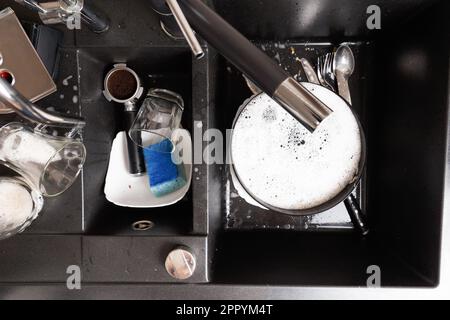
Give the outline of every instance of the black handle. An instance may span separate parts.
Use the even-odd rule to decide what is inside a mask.
[[[145,162],[142,148],[134,143],[129,136],[128,132],[135,118],[136,118],[137,110],[133,111],[125,111],[125,128],[127,140],[127,144],[129,164],[129,173],[133,175],[140,175],[146,172]]]
[[[187,19],[196,32],[202,36],[210,45],[214,47],[249,78],[253,82],[260,88],[269,95],[272,96],[282,82],[288,78],[289,76],[282,68],[241,34],[221,17],[200,0],[179,0],[179,4],[182,9]]]
[[[83,7],[81,11],[81,19],[88,27],[92,31],[96,33],[101,33],[107,31],[109,28],[109,20],[107,16],[102,13],[95,7],[91,3],[87,3],[87,1],[83,2]]]
[[[345,206],[348,212],[352,222],[357,230],[364,236],[368,234],[369,230],[365,215],[362,211],[357,200],[353,194],[349,194],[351,195],[346,199],[344,201]]]

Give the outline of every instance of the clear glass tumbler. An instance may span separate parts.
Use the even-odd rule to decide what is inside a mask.
[[[179,128],[184,107],[184,102],[181,96],[174,92],[164,89],[150,89],[128,133],[132,141],[137,145],[145,149],[151,146],[153,151],[166,152],[171,153],[175,148],[175,144],[172,140],[173,132]],[[155,150],[160,147],[162,150]]]
[[[25,230],[37,217],[43,206],[44,201],[41,193],[32,186],[22,177],[0,177],[0,240],[10,237]]]
[[[68,138],[48,135],[33,129],[21,123],[14,122],[6,125],[0,128],[0,162],[18,173],[25,178],[45,196],[56,196],[67,190],[75,181],[81,170],[86,158],[86,150],[82,142]]]

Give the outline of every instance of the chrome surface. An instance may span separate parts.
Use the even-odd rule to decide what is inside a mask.
[[[28,37],[12,9],[6,8],[0,12],[0,37],[1,63],[0,70],[6,70],[11,74],[14,79],[14,88],[18,91],[28,100],[34,102],[56,91],[56,86],[28,38]],[[0,103],[0,114],[11,113],[14,111]]]
[[[180,280],[185,280],[189,278],[194,274],[196,267],[196,260],[195,256],[191,253],[189,248],[183,247],[179,247],[169,253],[166,259],[165,264],[166,271],[174,278]]]
[[[172,33],[166,26],[162,20],[161,19],[160,24],[161,30],[170,38],[177,41],[185,39],[184,36],[179,37]]]
[[[305,72],[308,82],[310,82],[316,84],[320,84],[320,82],[314,70],[314,69],[308,60],[304,58],[301,58],[300,61]]]
[[[204,56],[204,52],[193,31],[189,23],[183,13],[177,1],[178,0],[166,0],[166,2],[173,14],[177,22],[179,27],[183,34],[195,57],[198,59],[202,58]]]
[[[275,100],[283,106],[286,110],[306,127],[309,131],[314,131],[323,119],[324,120],[333,111],[329,108],[318,99],[307,91],[304,87],[291,77],[290,77],[283,81],[275,92],[273,98]]]
[[[337,50],[334,55],[333,64],[333,71],[336,76],[338,89],[340,95],[351,105],[351,96],[348,83],[348,80],[354,71],[355,61],[353,53],[349,46],[345,45],[341,45]]]
[[[141,84],[141,80],[135,71],[126,66],[126,64],[121,63],[119,64],[115,64],[111,70],[106,74],[104,81],[104,89],[103,93],[105,97],[108,101],[113,101],[119,103],[124,104],[125,108],[125,111],[134,111],[138,108],[135,105],[137,101],[141,96],[143,92],[143,88]],[[126,99],[119,99],[114,96],[109,90],[108,82],[113,74],[120,70],[125,70],[129,72],[129,73],[133,75],[136,81],[136,89],[134,93],[130,98]]]
[[[319,57],[317,62],[317,66],[318,72],[317,70],[319,80],[321,84],[331,90],[335,91],[335,76],[333,70],[333,54],[331,53],[327,53],[326,55]]]
[[[22,95],[7,82],[0,78],[0,102],[4,104],[8,108],[15,111],[19,115],[28,120],[38,124],[48,125],[67,128],[75,128],[79,129],[85,126],[85,122],[82,118],[63,116],[56,113],[46,111],[35,105]]]
[[[355,228],[359,231],[362,236],[366,236],[370,232],[365,213],[361,209],[360,205],[355,195],[352,192],[344,202],[345,206]],[[336,91],[334,84],[333,77],[329,75],[331,64],[333,67],[331,71],[334,75],[335,69],[336,54],[326,54],[325,57],[319,57],[318,62],[318,74],[320,82],[323,86],[331,88],[332,91]],[[354,59],[353,57],[353,66],[351,67],[351,71],[343,84],[343,79],[337,81],[339,95],[351,105],[350,93],[348,83],[348,78],[354,70]],[[353,192],[358,194],[358,189]],[[329,81],[324,80],[328,77]],[[352,50],[347,46],[348,50]],[[334,60],[330,60],[332,56]],[[359,190],[360,194],[361,190]]]

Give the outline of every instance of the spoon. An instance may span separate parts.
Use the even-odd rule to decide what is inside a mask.
[[[348,45],[341,45],[335,53],[333,63],[333,69],[337,79],[338,85],[338,90],[340,95],[351,105],[351,97],[349,88],[348,84],[348,80],[352,74],[354,70],[355,62],[354,56],[352,51]]]
[[[349,46],[341,44],[335,53],[333,61],[333,72],[335,73],[337,81],[339,94],[348,102],[350,106],[352,105],[351,96],[349,88],[348,81],[354,70],[355,62],[354,56]],[[344,202],[346,208],[354,225],[359,231],[364,236],[368,234],[369,230],[365,215],[362,211],[356,198],[353,194],[350,194],[348,198]]]

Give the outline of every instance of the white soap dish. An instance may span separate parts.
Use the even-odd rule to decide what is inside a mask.
[[[140,176],[133,176],[128,173],[128,162],[126,137],[126,133],[122,131],[118,133],[113,142],[111,152],[109,165],[105,183],[104,193],[108,201],[122,207],[143,208],[161,207],[173,204],[181,200],[189,190],[192,178],[192,161],[183,164],[185,169],[186,185],[179,189],[171,193],[161,197],[156,197],[151,191],[147,174]],[[189,132],[183,129],[179,129],[180,135],[184,137],[176,146],[177,150],[183,150],[183,159],[192,159],[192,143]]]

